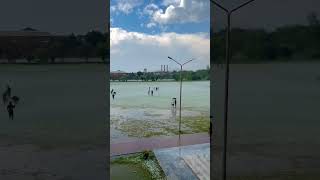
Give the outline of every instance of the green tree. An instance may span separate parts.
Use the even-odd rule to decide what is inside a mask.
[[[319,25],[319,21],[316,13],[315,12],[311,12],[311,13],[307,15],[307,19],[310,26],[315,26]]]
[[[143,79],[143,73],[140,71],[137,72],[138,79],[144,80]]]
[[[103,60],[104,62],[107,57],[109,49],[108,48],[105,42],[100,42],[98,45],[98,53],[102,60]]]
[[[98,43],[106,41],[105,37],[101,32],[95,31],[90,31],[92,32],[88,32],[85,36],[85,41],[95,47],[96,47]]]
[[[48,49],[46,48],[37,48],[34,53],[34,56],[38,59],[40,63],[48,63],[49,56]]]
[[[82,56],[88,63],[88,60],[92,53],[92,49],[93,47],[92,45],[88,43],[84,43],[82,47],[81,53],[82,51]]]

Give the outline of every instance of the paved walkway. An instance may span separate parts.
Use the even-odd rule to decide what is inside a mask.
[[[171,137],[163,137],[145,138],[129,140],[124,141],[111,144],[110,155],[112,156],[129,154],[143,151],[144,150],[152,150],[156,149],[165,148],[175,147],[179,146],[179,136],[173,136]],[[208,133],[198,133],[196,134],[189,134],[181,135],[181,141],[180,145],[183,146],[192,145],[197,144],[210,143],[210,139]]]
[[[160,165],[164,171],[168,180],[210,180],[210,146],[209,142],[204,144],[201,144],[185,146],[177,147],[170,148],[158,149],[154,151]]]

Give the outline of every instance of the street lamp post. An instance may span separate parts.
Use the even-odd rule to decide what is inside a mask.
[[[228,109],[229,89],[229,66],[231,53],[230,48],[231,39],[230,41],[231,23],[231,17],[232,13],[245,6],[256,0],[250,0],[246,2],[231,10],[229,10],[213,0],[210,0],[211,2],[224,11],[227,15],[227,20],[226,49],[226,59],[225,84],[225,88],[224,107],[224,137],[223,156],[223,180],[226,180],[226,162],[227,156],[226,158],[227,148],[227,138],[228,120]]]
[[[167,57],[171,60],[172,60],[179,65],[180,65],[180,99],[179,97],[180,104],[179,119],[179,146],[180,144],[181,127],[181,108],[182,106],[181,101],[182,97],[181,99],[182,95],[182,74],[183,66],[188,63],[194,60],[195,59],[192,59],[182,64],[177,61],[169,56]]]

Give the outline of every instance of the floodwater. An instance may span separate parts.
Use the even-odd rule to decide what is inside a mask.
[[[319,172],[320,162],[320,113],[319,109],[320,105],[320,63],[312,62],[306,62],[304,63],[281,63],[259,64],[234,64],[230,65],[229,113],[228,126],[228,173],[232,176],[243,176],[242,179],[251,179],[244,176],[255,176],[254,180],[263,175],[281,177],[285,173],[294,176],[300,173],[307,176],[302,179],[307,179],[308,175]],[[225,68],[214,68],[212,82],[212,106],[214,134],[213,139],[214,146],[223,146],[224,114],[224,88]],[[214,150],[213,161],[217,162],[214,169],[217,169],[212,174],[219,178],[221,170],[221,161],[222,153],[218,148]]]
[[[15,109],[15,116],[14,120],[9,120],[7,112],[1,101],[0,104],[0,171],[5,173],[0,173],[0,179],[76,179],[80,180],[93,179],[106,179],[106,171],[107,167],[105,159],[106,135],[107,104],[105,91],[106,73],[106,69],[105,65],[95,65],[91,64],[75,65],[60,65],[0,65],[0,92],[3,93],[7,82],[11,80],[12,94],[21,98]],[[62,162],[65,166],[60,166]]]
[[[101,126],[105,124],[106,118],[106,103],[102,100],[106,97],[105,92],[105,67],[102,65],[4,65],[0,67],[0,90],[1,94],[4,92],[6,83],[11,80],[12,95],[20,97],[20,102],[16,105],[15,112],[15,117],[13,121],[9,120],[7,112],[1,101],[0,106],[0,138],[5,138],[14,139],[18,142],[32,144],[50,146],[92,144],[101,144],[106,134],[104,127]]]
[[[173,135],[172,131],[177,131],[179,112],[179,100],[180,82],[110,82],[110,90],[114,90],[116,93],[114,100],[110,94],[110,103],[111,107],[110,111],[111,121],[111,142],[117,139],[130,136],[136,137],[158,135]],[[210,102],[210,85],[209,81],[195,81],[191,82],[187,81],[182,84],[182,118],[189,118],[204,117],[209,118]],[[172,102],[172,98],[177,98],[177,107],[173,108],[171,104]],[[149,88],[154,91],[154,95],[148,94]],[[147,132],[151,133],[148,135],[142,135]],[[159,90],[155,90],[154,87],[159,87]]]

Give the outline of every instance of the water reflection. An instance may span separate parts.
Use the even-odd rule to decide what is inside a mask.
[[[171,119],[174,120],[176,119],[176,112],[177,114],[176,108],[172,107],[171,110]]]

